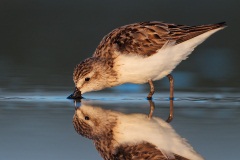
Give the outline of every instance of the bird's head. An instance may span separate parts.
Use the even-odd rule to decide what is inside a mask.
[[[92,57],[85,60],[80,63],[75,67],[73,75],[73,79],[75,84],[75,90],[73,94],[69,96],[70,99],[74,99],[81,98],[81,95],[84,93],[92,91],[97,91],[103,89],[107,87],[110,87],[109,81],[109,77],[110,75],[106,72],[112,69],[111,68],[103,59],[94,57]]]
[[[103,110],[102,108],[89,106],[85,105],[82,105],[82,106],[76,109],[75,112],[73,119],[73,123],[74,127],[78,134],[93,140],[100,138],[103,139],[104,137],[109,139],[112,133],[112,130],[115,126],[117,122],[117,116],[113,114],[111,114],[111,112],[107,110]]]

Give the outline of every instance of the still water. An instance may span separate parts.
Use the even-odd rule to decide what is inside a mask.
[[[43,159],[48,160],[84,159],[93,160],[101,159],[94,146],[90,140],[82,137],[76,133],[72,124],[72,119],[74,112],[74,103],[66,98],[69,92],[61,92],[56,93],[52,92],[31,93],[20,94],[17,93],[1,94],[0,101],[0,159],[7,160],[24,160],[28,159],[41,160]],[[174,103],[174,118],[171,124],[178,134],[187,139],[190,144],[206,159],[215,160],[237,159],[240,155],[239,150],[240,138],[239,134],[240,130],[240,93],[222,92],[223,93],[209,92],[200,93],[192,92],[180,92],[176,91]],[[116,110],[125,113],[138,113],[149,114],[149,103],[145,98],[146,94],[142,93],[135,94],[131,93],[125,94],[117,92],[109,93],[97,92],[95,93],[86,94],[84,101],[93,105],[107,109]],[[169,108],[168,92],[162,92],[154,95],[155,110],[154,115],[162,118],[167,119],[169,112]]]

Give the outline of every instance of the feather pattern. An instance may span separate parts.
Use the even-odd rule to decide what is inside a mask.
[[[156,53],[156,51],[162,48],[167,41],[174,41],[178,44],[193,38],[206,32],[214,29],[221,28],[225,26],[225,22],[215,24],[207,25],[194,26],[178,25],[160,22],[155,21],[146,22],[136,23],[120,27],[114,30],[104,37],[97,48],[93,56],[100,57],[107,57],[111,56],[114,51],[120,52],[122,54],[135,54],[143,56],[150,56]]]

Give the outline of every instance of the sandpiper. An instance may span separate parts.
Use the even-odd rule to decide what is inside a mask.
[[[177,160],[204,160],[186,141],[186,140],[180,137],[171,126],[170,124],[159,118],[155,117],[149,119],[147,115],[141,114],[125,114],[120,112],[109,110],[104,109],[99,107],[84,104],[80,107],[75,109],[75,113],[73,119],[73,124],[76,131],[81,135],[90,139],[94,142],[96,148],[101,155],[105,160]]]
[[[80,98],[83,93],[100,90],[109,87],[120,85],[126,83],[134,83],[138,84],[149,83],[150,87],[150,91],[147,97],[150,100],[155,91],[153,82],[167,76],[171,82],[170,89],[171,94],[173,97],[173,78],[170,74],[175,67],[183,60],[185,60],[194,49],[197,46],[214,33],[222,29],[226,26],[225,22],[214,24],[194,26],[178,25],[154,21],[144,22],[127,25],[118,28],[112,31],[104,37],[96,49],[93,56],[83,61],[74,68],[73,79],[76,87],[74,93],[68,97],[75,99]]]

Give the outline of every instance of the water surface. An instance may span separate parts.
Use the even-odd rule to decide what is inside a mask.
[[[0,135],[0,155],[1,159],[13,160],[38,159],[60,160],[69,159],[101,159],[90,140],[82,137],[75,132],[72,123],[72,117],[74,113],[74,103],[70,100],[65,99],[69,92],[56,93],[44,92],[39,96],[35,93],[26,93],[20,96],[13,93],[0,97],[0,126],[1,130]],[[213,93],[175,92],[176,97],[174,103],[174,118],[171,124],[178,133],[187,140],[194,148],[198,152],[207,159],[237,159],[236,157],[240,156],[239,149],[240,138],[239,134],[240,128],[240,93],[229,93],[221,94]],[[121,93],[113,93],[109,94],[99,92],[86,95],[84,101],[93,105],[108,109],[115,110],[125,113],[141,113],[148,114],[149,110],[149,104],[145,97],[144,93],[126,95]],[[169,113],[169,108],[168,91],[154,95],[155,110],[153,115],[166,119]]]

